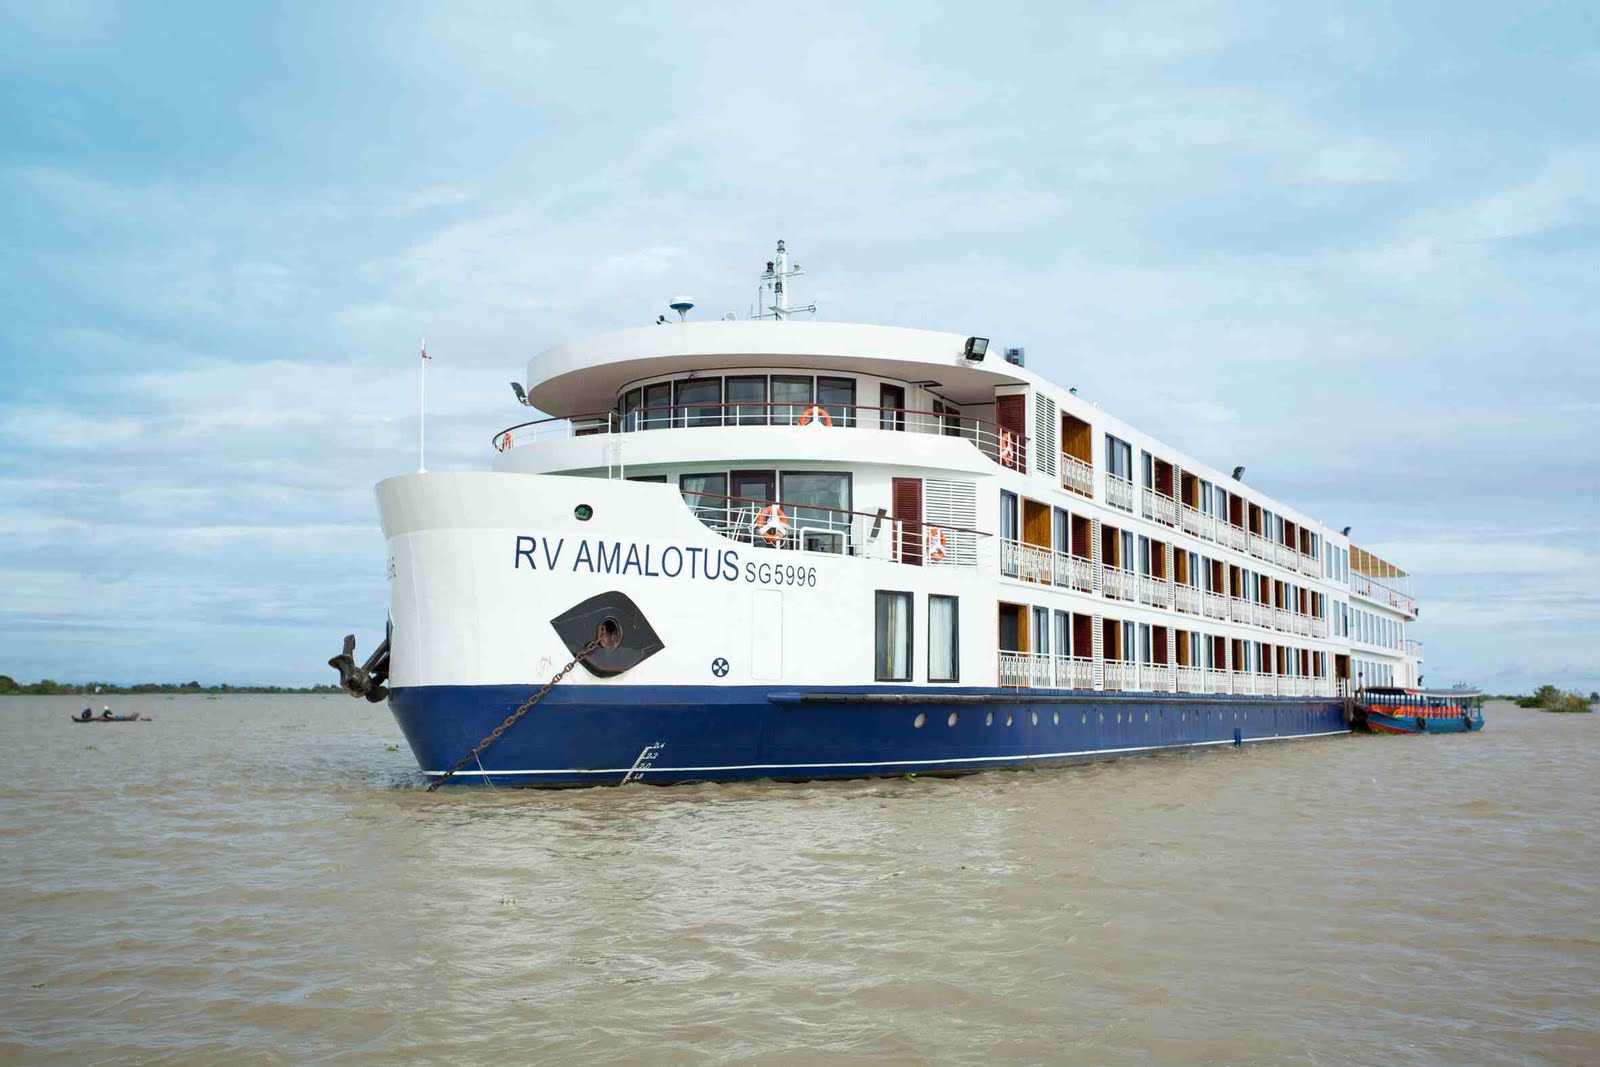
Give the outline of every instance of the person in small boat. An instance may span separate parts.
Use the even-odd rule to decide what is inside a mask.
[[[104,706],[102,714],[102,718],[108,720],[112,719],[113,717],[111,710],[108,706]]]
[[[80,719],[84,721],[89,721],[92,717],[92,708],[88,707],[85,707],[80,714]]]

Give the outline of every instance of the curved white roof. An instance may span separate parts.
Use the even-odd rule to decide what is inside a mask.
[[[718,321],[648,326],[597,335],[550,348],[529,359],[527,392],[532,405],[551,415],[573,415],[611,409],[620,390],[634,380],[682,371],[769,367],[851,371],[916,382],[933,380],[953,402],[992,401],[994,386],[1027,382],[1030,376],[1003,360],[993,345],[982,363],[970,362],[963,357],[966,336],[951,333],[851,323],[776,321]]]

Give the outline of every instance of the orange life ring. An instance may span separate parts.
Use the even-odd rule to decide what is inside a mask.
[[[999,455],[1001,463],[1010,464],[1015,460],[1015,437],[1009,430],[1001,429],[999,436]]]
[[[756,530],[768,544],[775,545],[785,537],[789,529],[787,519],[780,505],[776,504],[769,504],[758,513],[756,520]]]
[[[940,528],[931,526],[927,529],[926,540],[926,556],[929,561],[935,563],[943,562],[947,555],[947,547],[944,533]]]
[[[511,432],[508,430],[502,436],[497,443],[498,450],[502,452],[510,450],[513,446],[513,440]]]
[[[800,417],[797,425],[806,426],[815,420],[828,427],[833,425],[831,417],[825,408],[814,403],[804,411]]]

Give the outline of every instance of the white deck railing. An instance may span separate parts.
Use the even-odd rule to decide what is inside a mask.
[[[1206,592],[1203,597],[1203,612],[1205,616],[1221,620],[1229,618],[1228,598],[1220,593]]]
[[[1141,574],[1139,578],[1139,601],[1149,606],[1168,607],[1171,599],[1171,583],[1166,579]]]
[[[1107,472],[1104,479],[1106,504],[1131,512],[1133,508],[1133,483]]]
[[[1219,523],[1218,528],[1222,535],[1222,540],[1227,546],[1239,551],[1246,551],[1248,543],[1248,534],[1244,528],[1230,523]]]
[[[1134,600],[1137,576],[1131,571],[1121,569],[1105,564],[1101,564],[1101,589],[1105,596],[1116,599],[1127,600]]]
[[[1065,453],[1060,453],[1058,459],[1061,483],[1062,488],[1082,494],[1089,497],[1093,497],[1093,468],[1089,463]]]
[[[1090,560],[1057,551],[1054,555],[1054,584],[1087,593],[1093,593],[1093,564]]]
[[[1094,660],[1080,657],[1058,656],[1036,653],[1001,651],[999,655],[999,684],[1003,687],[1093,690]]]
[[[1177,611],[1193,614],[1199,614],[1201,610],[1200,604],[1201,598],[1200,591],[1194,587],[1177,583],[1174,587],[1174,605]]]

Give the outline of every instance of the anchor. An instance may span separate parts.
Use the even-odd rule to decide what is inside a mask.
[[[344,638],[342,653],[331,658],[327,663],[340,673],[339,685],[351,698],[363,698],[372,703],[380,703],[388,697],[388,688],[384,685],[389,675],[392,625],[387,625],[385,638],[361,666],[356,665],[354,657],[356,640],[352,633]]]

